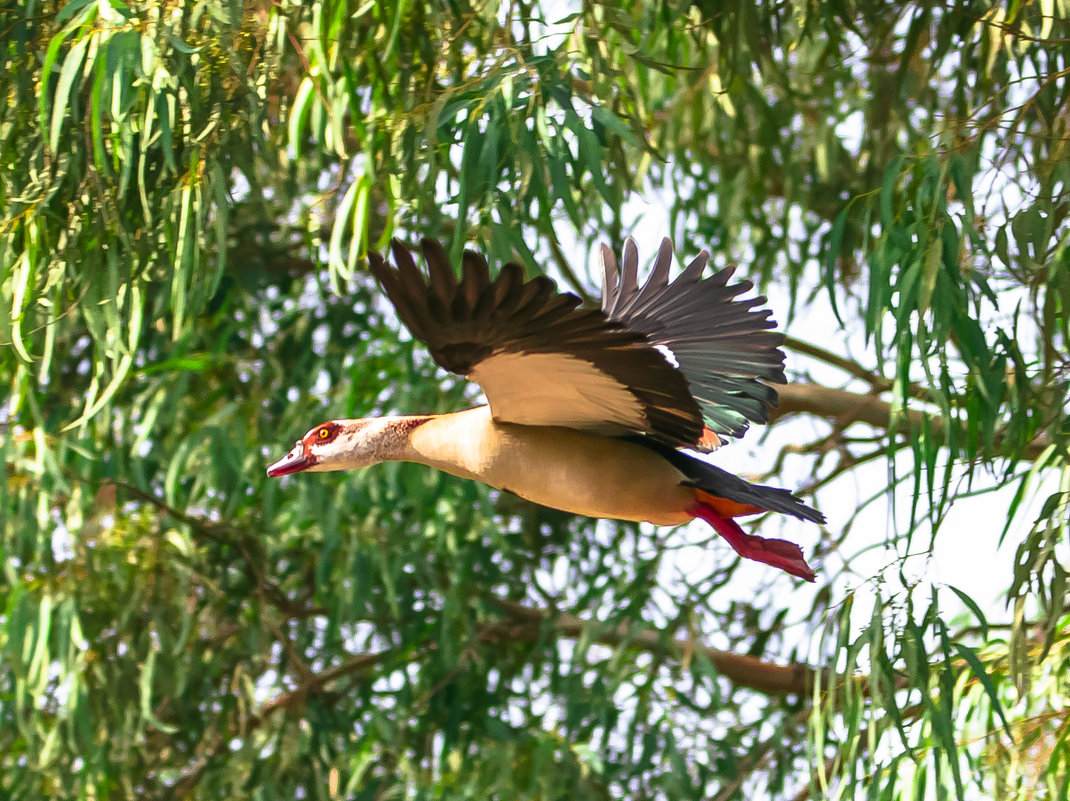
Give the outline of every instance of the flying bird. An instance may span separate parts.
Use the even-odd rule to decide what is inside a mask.
[[[730,284],[733,266],[702,278],[710,256],[703,250],[674,281],[669,280],[673,252],[670,240],[663,239],[648,280],[639,286],[637,245],[629,238],[624,245],[622,271],[610,249],[601,247],[604,288],[601,309],[584,309],[578,296],[560,292],[545,275],[527,279],[518,263],[506,263],[493,279],[483,256],[465,251],[458,277],[440,243],[425,238],[420,245],[427,268],[426,278],[404,243],[392,241],[393,267],[378,253],[369,253],[370,268],[401,318],[440,366],[480,384],[488,404],[455,413],[330,420],[314,427],[284,456],[266,469],[270,478],[303,472],[357,469],[386,461],[416,462],[513,493],[538,504],[591,517],[676,525],[701,517],[742,557],[775,566],[810,582],[816,578],[796,543],[746,534],[734,518],[765,512],[778,512],[821,524],[824,516],[784,489],[752,484],[686,451],[711,452],[727,438],[742,436],[750,422],[765,423],[778,398],[770,383],[785,383],[783,342],[763,298],[738,299],[753,287],[746,280]]]

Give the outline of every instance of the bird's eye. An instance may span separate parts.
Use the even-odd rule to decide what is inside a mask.
[[[330,431],[327,427],[323,427],[318,430],[317,435],[320,440],[324,440],[328,439],[331,435]]]

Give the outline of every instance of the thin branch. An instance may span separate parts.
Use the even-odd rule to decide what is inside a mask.
[[[670,653],[682,659],[684,655],[700,652],[712,663],[719,673],[737,685],[770,695],[809,694],[812,690],[816,670],[804,664],[782,665],[765,661],[753,656],[734,653],[704,646],[696,646],[694,642],[684,639],[667,640],[661,632],[650,629],[636,630],[626,625],[600,630],[597,623],[583,620],[570,614],[551,616],[550,612],[495,597],[487,600],[518,621],[529,624],[517,627],[500,627],[487,633],[492,637],[503,635],[516,639],[535,640],[543,624],[549,624],[555,633],[571,638],[592,634],[595,641],[608,646],[626,645],[654,653]]]
[[[804,413],[826,418],[835,421],[847,421],[864,423],[878,429],[887,429],[891,415],[891,404],[876,395],[856,393],[809,383],[795,383],[776,387],[779,399],[778,407],[772,411],[772,420],[794,413]],[[903,426],[922,425],[927,415],[917,409],[906,409],[904,415]]]
[[[249,717],[242,728],[245,734],[257,728],[270,716],[276,712],[293,708],[303,703],[311,693],[317,692],[333,681],[354,674],[361,673],[384,662],[387,658],[396,653],[396,649],[385,649],[380,651],[357,655],[343,663],[317,674],[312,674],[296,689],[282,694],[266,702],[262,705],[259,713]],[[424,649],[417,649],[416,653],[422,653]]]
[[[750,777],[767,766],[776,747],[782,744],[784,739],[784,732],[782,728],[778,728],[771,736],[752,750],[750,755],[739,763],[736,778],[722,785],[717,796],[712,801],[729,801],[734,798],[737,792]],[[803,725],[810,710],[804,707],[789,717],[786,721],[797,725]]]
[[[559,243],[553,235],[545,239],[558,268],[568,284],[570,289],[582,299],[584,304],[592,305],[594,301],[584,284],[577,276],[569,263],[569,259],[561,248]]]
[[[309,694],[322,689],[326,684],[345,676],[360,673],[380,663],[393,653],[395,649],[387,649],[382,651],[359,655],[342,664],[311,676],[295,690],[282,694],[262,705],[260,712],[244,719],[240,724],[232,723],[230,727],[232,736],[245,736],[262,725],[266,719],[276,712],[295,708],[305,701]],[[185,771],[171,789],[167,797],[180,798],[191,797],[205,772],[214,762],[217,755],[223,750],[225,738],[217,735],[205,749],[193,759]]]
[[[110,486],[122,489],[134,497],[153,506],[178,522],[185,524],[202,537],[216,543],[234,543],[242,553],[243,568],[261,595],[288,617],[301,618],[320,616],[327,613],[326,607],[316,606],[291,600],[277,584],[262,574],[249,548],[256,547],[258,542],[248,532],[188,514],[172,506],[159,497],[132,484],[120,480],[108,479],[101,483],[97,490]],[[70,476],[76,480],[82,480],[76,476]]]
[[[811,343],[786,335],[784,345],[790,349],[835,367],[856,378],[866,382],[873,390],[875,394],[892,390],[895,381],[885,377],[875,370],[867,368],[855,361],[839,355]],[[935,403],[931,391],[917,382],[912,381],[907,384],[908,395],[912,398],[930,403]]]
[[[856,393],[809,383],[797,383],[777,387],[779,406],[772,411],[771,421],[788,415],[802,413],[824,418],[840,423],[844,421],[863,423],[878,429],[888,430],[892,412],[891,404],[876,395]],[[945,423],[943,417],[936,412],[930,413],[915,409],[904,409],[895,431],[906,436],[927,422],[933,432],[938,434],[943,430]],[[1030,461],[1036,460],[1053,443],[1047,435],[1041,434],[1027,444],[1020,458]],[[996,447],[1001,443],[1001,437],[997,434]]]
[[[864,381],[876,389],[884,391],[891,388],[892,384],[890,380],[852,360],[836,354],[811,343],[789,336],[785,336],[784,345],[791,351],[801,353],[836,367],[854,377]]]

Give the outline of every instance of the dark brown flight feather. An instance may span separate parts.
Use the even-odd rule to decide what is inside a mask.
[[[425,238],[420,244],[428,269],[427,279],[417,267],[410,251],[399,241],[392,242],[394,269],[378,254],[369,254],[371,269],[404,322],[427,345],[435,361],[447,370],[467,376],[493,356],[548,354],[585,363],[593,374],[608,377],[640,405],[646,425],[640,430],[633,422],[616,417],[607,409],[600,415],[592,410],[591,419],[572,426],[621,433],[646,433],[672,446],[693,446],[701,436],[704,425],[699,406],[689,391],[687,380],[649,342],[645,335],[607,317],[601,310],[577,308],[581,299],[569,293],[559,293],[554,283],[543,275],[525,280],[521,266],[508,262],[492,280],[485,259],[473,253],[465,253],[459,281],[441,244]],[[500,416],[492,392],[484,388],[496,418],[509,422],[508,412]],[[545,380],[536,373],[525,377],[545,393]]]

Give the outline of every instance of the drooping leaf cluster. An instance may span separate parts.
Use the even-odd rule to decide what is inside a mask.
[[[268,3],[75,0],[0,7],[0,454],[0,795],[13,798],[576,797],[681,798],[844,794],[887,798],[1068,796],[1066,549],[1070,478],[1066,456],[1070,101],[1065,0],[1030,3],[604,3]],[[795,591],[787,578],[754,588],[720,542],[692,532],[579,521],[408,464],[269,482],[263,466],[320,419],[461,408],[475,397],[462,381],[437,373],[366,277],[361,256],[393,237],[439,236],[455,254],[474,241],[495,264],[513,258],[589,295],[589,269],[573,255],[594,240],[621,244],[643,199],[665,204],[678,251],[705,248],[759,282],[786,287],[799,318],[827,312],[808,349],[851,380],[783,398],[784,408],[813,417],[820,439],[803,447],[819,487],[885,456],[912,514],[889,539],[918,545],[978,483],[1019,482],[1004,525],[1018,553],[1004,571],[1012,616],[1004,625],[965,594],[917,585],[880,593],[860,625],[850,558],[834,530],[817,547],[827,569],[816,594]],[[841,324],[868,348],[865,361],[837,354],[828,333]],[[1031,531],[1018,525],[1038,487],[1047,498]],[[834,522],[849,519],[833,492],[819,495]]]

